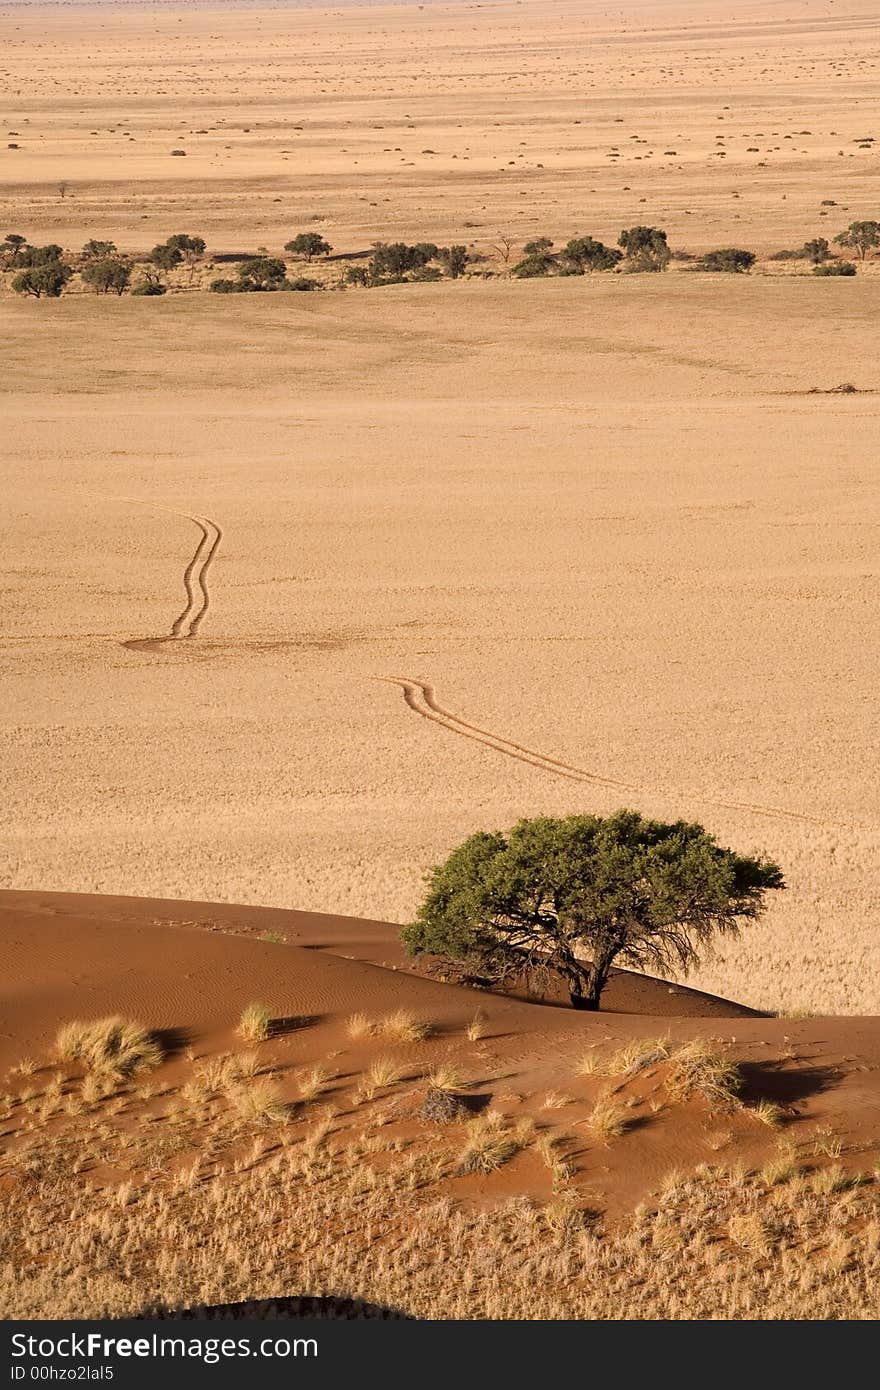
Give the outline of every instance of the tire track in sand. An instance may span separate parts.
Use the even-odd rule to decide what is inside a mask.
[[[134,650],[153,650],[167,643],[195,638],[210,607],[211,599],[207,579],[209,570],[223,538],[223,533],[218,523],[207,517],[178,513],[173,515],[184,516],[196,526],[200,533],[198,544],[184,571],[183,580],[186,601],[183,608],[174,620],[167,635],[123,641],[122,646]]]
[[[406,706],[422,717],[438,724],[449,732],[472,739],[500,753],[554,775],[583,783],[643,794],[668,796],[672,794],[668,789],[652,788],[605,776],[549,756],[461,718],[438,702],[432,685],[403,677],[374,677],[402,689]],[[825,820],[788,809],[697,794],[694,799],[706,804],[725,809],[742,811],[767,818],[848,829],[843,823]]]

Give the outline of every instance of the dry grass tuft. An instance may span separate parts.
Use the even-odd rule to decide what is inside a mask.
[[[244,1007],[240,1016],[237,1028],[238,1035],[244,1040],[250,1042],[259,1042],[267,1040],[270,1036],[272,1016],[270,1010],[264,1005],[256,1001],[252,1001]]]
[[[282,1123],[291,1118],[291,1107],[282,1102],[277,1082],[267,1079],[239,1083],[230,1090],[229,1099],[235,1111],[245,1123]]]
[[[163,1059],[163,1049],[157,1038],[138,1023],[116,1016],[90,1021],[72,1021],[59,1030],[56,1040],[56,1053],[62,1060],[82,1062],[88,1072],[125,1076],[159,1065]]]
[[[510,1127],[502,1114],[496,1111],[490,1111],[469,1122],[466,1142],[460,1154],[456,1171],[460,1175],[480,1173],[485,1174],[496,1170],[506,1162],[526,1144],[531,1136],[531,1126]]]
[[[378,1026],[378,1031],[382,1037],[394,1041],[403,1043],[423,1041],[431,1032],[429,1025],[416,1018],[408,1011],[404,1009],[399,1009],[380,1020]]]
[[[470,1111],[462,1099],[452,1092],[432,1085],[428,1089],[418,1111],[419,1118],[434,1123],[444,1124],[456,1122],[468,1118]]]
[[[298,1083],[300,1097],[305,1101],[311,1101],[318,1097],[326,1088],[330,1078],[326,1069],[320,1065],[316,1065],[300,1079]]]
[[[605,1074],[613,1076],[630,1077],[650,1066],[666,1060],[669,1056],[670,1050],[668,1038],[633,1039],[609,1058],[604,1069]]]
[[[373,1099],[378,1091],[387,1089],[396,1084],[403,1077],[403,1068],[394,1060],[387,1057],[380,1057],[373,1062],[362,1080],[357,1092],[357,1099],[368,1101]]]
[[[842,1151],[842,1142],[830,1126],[824,1126],[816,1130],[814,1142],[814,1152],[816,1156],[835,1158],[839,1157]]]
[[[561,1093],[550,1091],[545,1094],[542,1103],[542,1108],[547,1109],[556,1109],[563,1108],[573,1102],[571,1097]]]
[[[766,1099],[761,1099],[754,1105],[748,1108],[748,1113],[765,1125],[771,1128],[778,1128],[784,1119],[784,1112],[781,1107],[774,1102]]]
[[[485,1036],[486,1030],[485,1018],[478,1009],[466,1030],[466,1037],[471,1042],[476,1042],[481,1040]]]
[[[359,1012],[350,1016],[347,1022],[347,1033],[354,1041],[367,1037],[375,1036],[378,1030],[375,1021],[368,1018],[364,1013]]]
[[[202,1060],[196,1067],[196,1076],[208,1094],[224,1093],[237,1082],[249,1079],[258,1073],[260,1064],[257,1054],[251,1051],[235,1054],[223,1054]]]
[[[671,1098],[677,1102],[684,1102],[696,1094],[702,1095],[714,1108],[729,1109],[737,1105],[742,1080],[737,1066],[711,1046],[709,1040],[695,1039],[682,1047],[674,1054],[666,1085]]]
[[[437,1064],[427,1074],[426,1079],[429,1085],[439,1090],[452,1091],[457,1091],[463,1088],[466,1083],[459,1069],[453,1062],[448,1061]]]
[[[759,1215],[754,1212],[745,1212],[731,1217],[727,1227],[728,1238],[734,1243],[758,1258],[767,1258],[771,1249],[771,1243],[767,1228]]]
[[[603,1095],[597,1100],[586,1121],[586,1125],[593,1136],[607,1145],[614,1139],[621,1137],[627,1128],[628,1118],[625,1110],[608,1095]]]
[[[578,1061],[575,1068],[576,1073],[581,1076],[601,1075],[605,1073],[605,1067],[598,1053],[594,1050],[587,1050]]]

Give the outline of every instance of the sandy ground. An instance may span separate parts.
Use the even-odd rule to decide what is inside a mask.
[[[774,250],[875,213],[880,181],[876,155],[878,62],[875,7],[867,0],[782,0],[775,4],[641,0],[616,9],[596,0],[543,0],[533,3],[367,5],[321,10],[295,5],[40,6],[0,4],[4,138],[0,140],[0,209],[13,230],[78,246],[89,237],[108,237],[137,250],[189,225],[220,251],[278,248],[296,231],[313,225],[344,251],[360,250],[377,237],[471,242],[484,250],[506,232],[521,241],[540,232],[558,238],[588,231],[606,238],[646,217],[692,251],[719,244]]]
[[[778,857],[791,885],[765,922],[701,973],[696,982],[756,1006],[877,1012],[877,588],[876,397],[804,394],[866,373],[879,292],[872,282],[637,280],[404,287],[344,296],[10,304],[5,332],[16,372],[6,379],[3,550],[3,886],[239,900],[406,921],[419,899],[422,871],[469,832],[539,812],[609,811],[623,802],[660,816],[698,816],[727,842]],[[441,709],[584,774],[477,741],[453,721],[418,717],[391,677],[431,684]],[[196,516],[223,529],[201,589],[195,580],[208,557]]]
[[[414,912],[424,870],[467,834],[539,812],[608,811],[624,803],[657,815],[698,817],[729,844],[774,855],[791,885],[765,921],[690,981],[758,1007],[878,1013],[877,414],[874,346],[880,288],[874,276],[847,281],[674,275],[533,283],[477,282],[221,301],[200,293],[143,301],[4,302],[1,732],[2,886],[249,902],[404,921]],[[643,216],[686,245],[784,246],[876,210],[877,158],[864,145],[876,107],[874,38],[867,5],[753,7],[643,7],[626,21],[585,4],[255,12],[9,7],[1,10],[9,137],[0,153],[1,207],[14,230],[74,246],[94,234],[136,249],[185,226],[219,249],[275,248],[310,221],[344,252],[383,236],[497,240],[497,232],[606,235]],[[866,394],[810,395],[850,380]]]

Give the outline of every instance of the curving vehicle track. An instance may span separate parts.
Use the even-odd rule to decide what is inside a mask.
[[[660,790],[608,777],[552,757],[469,722],[438,703],[433,685],[402,677],[375,677],[402,689],[406,706],[422,717],[438,724],[449,732],[472,739],[500,753],[554,775],[583,783],[623,790],[641,794],[657,794]],[[841,824],[783,808],[699,795],[696,800],[725,809],[742,811],[768,818],[817,825],[836,825]]]
[[[174,620],[167,635],[125,641],[122,645],[133,650],[151,650],[165,643],[195,638],[210,607],[211,599],[208,583],[208,573],[222,541],[223,533],[217,522],[207,517],[186,514],[186,518],[198,528],[200,534],[198,544],[184,571],[183,580],[186,601],[183,608]]]

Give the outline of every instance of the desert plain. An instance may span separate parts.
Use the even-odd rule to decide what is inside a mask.
[[[3,296],[0,705],[0,922],[9,969],[0,1045],[9,1085],[5,1197],[31,1182],[37,1211],[58,1202],[67,1241],[49,1293],[40,1230],[7,1248],[6,1306],[24,1314],[127,1311],[144,1203],[188,1251],[138,1292],[142,1307],[344,1292],[439,1316],[760,1316],[768,1268],[779,1281],[775,1316],[876,1316],[877,1217],[855,1176],[877,1159],[880,982],[878,745],[878,275],[870,260],[850,279],[817,279],[770,255],[879,213],[877,27],[866,3],[612,5],[548,3],[317,7],[2,5],[2,229],[73,248],[101,236],[134,255],[179,230],[205,237],[208,259],[280,247],[298,230],[318,230],[344,259],[380,240],[462,242],[480,259],[462,280],[358,290],[309,294],[214,297],[203,269],[161,299]],[[426,870],[467,835],[536,814],[607,813],[624,804],[663,819],[699,819],[722,843],[772,856],[789,884],[762,921],[721,946],[685,983],[621,981],[596,1019],[411,975],[392,929],[416,912]],[[667,274],[512,280],[506,270],[529,237],[616,236],[639,221],[666,228],[673,249],[745,246],[761,257],[751,275],[707,275],[674,261]],[[450,1176],[398,1095],[444,1058],[546,1150],[514,1137],[510,1161],[486,1178]],[[553,1292],[526,1314],[511,1287],[566,1288],[583,1241],[606,1281],[624,1258],[574,1217],[589,1209],[616,1221],[640,1211],[628,1236],[670,1263],[707,1259],[705,1303],[678,1302],[658,1275],[640,1312]],[[117,1012],[165,1032],[168,1056],[149,1095],[127,1084],[71,1105],[76,1069],[51,1073],[53,1037],[65,1020]],[[301,1246],[294,1288],[270,1249],[282,1165],[312,1165],[362,1217],[357,1241]],[[742,1070],[747,1104],[772,1103],[780,1114],[716,1119],[696,1097],[677,1110],[660,1093],[670,1051],[718,1033]],[[622,1064],[616,1102],[643,1118],[584,1148],[570,1139],[606,1092],[574,1059],[659,1035],[651,1080]],[[274,1075],[306,1139],[265,1139],[271,1108],[223,1130],[223,1098],[248,1069]],[[392,1037],[399,1075],[369,1098],[355,1080],[376,1061],[376,1032],[351,1032],[351,1012],[376,1020],[403,1010],[431,1025],[427,1038]],[[448,1290],[410,1220],[423,1188],[439,1203],[463,1202],[475,1226],[431,1208],[447,1260],[472,1259],[475,1284]],[[699,1241],[706,1166],[718,1153],[745,1166],[725,1181],[727,1285]],[[256,997],[276,1020],[257,1063],[206,1082],[209,1060],[236,1049],[235,1018]],[[82,1169],[101,1201],[54,1188],[83,1114],[96,1132]],[[394,1200],[408,1234],[355,1284],[384,1202]],[[221,1261],[196,1261],[202,1183],[231,1234]],[[107,1223],[125,1228],[88,1294],[78,1277]],[[800,1182],[804,1228],[786,1226],[776,1188]],[[481,1258],[511,1240],[517,1277],[502,1284]],[[249,1247],[245,1213],[257,1199],[271,1215]],[[162,1119],[171,1137],[144,1157],[138,1137]],[[538,1228],[559,1244],[552,1270],[535,1254]]]

